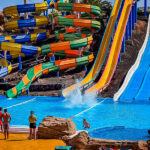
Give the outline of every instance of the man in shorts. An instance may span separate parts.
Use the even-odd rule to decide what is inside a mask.
[[[0,107],[0,120],[1,132],[3,132],[3,128],[2,117],[2,107]]]
[[[36,123],[37,119],[34,115],[34,113],[35,112],[31,111],[31,115],[29,116],[30,128],[30,134],[29,139],[32,139],[34,136],[34,139],[36,139]],[[32,136],[32,130],[33,132],[33,137]]]
[[[4,113],[2,114],[3,122],[4,132],[5,140],[9,138],[9,124],[11,120],[11,117],[9,113],[7,113],[7,109],[4,109]]]

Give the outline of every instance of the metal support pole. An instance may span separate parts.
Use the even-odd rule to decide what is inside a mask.
[[[144,0],[144,16],[147,16],[147,0]]]
[[[48,17],[48,10],[46,10],[46,17]]]
[[[87,71],[87,66],[85,64],[84,69],[84,71]]]
[[[57,78],[59,78],[59,70],[57,73]]]
[[[132,35],[132,10],[130,11],[129,22],[129,36],[131,39]]]
[[[137,0],[135,3],[135,24],[137,21]]]
[[[129,18],[127,23],[126,30],[126,40],[130,39],[129,38]]]
[[[119,54],[118,62],[121,62],[121,54]]]
[[[134,5],[134,23],[136,23],[136,2]]]
[[[125,50],[125,35],[124,35],[122,43],[122,51],[124,54]]]
[[[135,15],[134,10],[134,5],[132,5],[132,30],[134,30],[135,29],[134,22]]]
[[[30,91],[28,88],[26,91],[27,95],[29,95]]]
[[[51,61],[54,62],[55,61],[55,57],[54,54],[51,58]]]
[[[19,54],[19,71],[22,71],[22,65],[21,56]]]

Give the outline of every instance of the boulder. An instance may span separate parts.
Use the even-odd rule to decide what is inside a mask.
[[[62,139],[67,143],[65,144],[70,145],[76,150],[76,149],[79,150],[86,150],[86,146],[88,143],[90,139],[90,137],[89,137],[87,132],[83,131],[84,132],[81,132],[74,137],[72,138],[68,138],[67,140],[66,136]]]
[[[138,146],[139,150],[148,150],[149,149],[148,146],[148,142],[142,141],[138,141]]]
[[[68,136],[72,135],[76,133],[76,126],[71,119],[56,118],[52,116],[47,116],[49,117],[45,117],[41,123],[39,124],[38,131],[38,138],[47,139],[60,139],[64,136]]]
[[[99,150],[101,148],[111,148],[124,149],[141,150],[148,150],[148,144],[149,146],[148,142],[142,141],[122,141],[110,140],[91,138],[88,136],[87,132],[84,131],[77,134],[77,135],[71,138],[71,137],[64,136],[62,140],[64,140],[64,141],[67,145],[71,145],[72,146],[74,150]]]

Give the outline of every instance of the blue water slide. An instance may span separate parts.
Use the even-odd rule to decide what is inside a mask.
[[[150,66],[147,71],[144,79],[141,87],[138,93],[135,98],[137,100],[150,100]]]
[[[128,85],[122,94],[119,99],[122,100],[134,100],[141,99],[141,101],[144,97],[144,96],[142,98],[142,94],[143,96],[145,92],[147,92],[147,87],[150,87],[148,84],[150,84],[150,80],[148,82],[148,78],[150,79],[149,77],[150,77],[149,69],[150,63],[150,37],[149,37],[147,45],[141,60],[140,64],[138,68],[134,73]],[[149,88],[149,93],[145,93],[147,94],[145,96],[146,97],[150,96],[150,89]]]

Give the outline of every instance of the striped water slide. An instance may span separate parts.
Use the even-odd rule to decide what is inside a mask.
[[[115,22],[116,22],[119,11],[120,6],[121,8],[122,0],[116,0],[111,13],[106,29],[100,46],[99,49],[98,53],[93,66],[89,73],[87,75],[82,81],[67,88],[62,90],[62,96],[67,97],[74,89],[79,88],[81,89],[87,86],[93,82],[99,74],[100,71],[106,57],[108,50],[109,45],[111,38],[111,36],[113,32],[113,30],[115,26]],[[95,12],[94,9],[93,11]]]
[[[61,38],[62,42],[60,42],[49,44],[44,45],[39,48],[40,47],[35,47],[19,44],[21,45],[14,43],[9,43],[13,45],[11,45],[7,47],[6,48],[7,42],[1,42],[1,49],[8,49],[8,51],[13,51],[19,53],[34,53],[35,55],[40,54],[44,55],[49,54],[56,53],[56,55],[65,55],[71,57],[76,57],[71,59],[60,60],[53,62],[44,63],[34,67],[28,70],[27,73],[19,83],[18,85],[17,85],[13,88],[7,91],[7,97],[16,97],[20,94],[24,92],[30,87],[31,83],[37,79],[39,77],[44,74],[46,74],[52,71],[56,71],[66,69],[73,67],[76,67],[81,65],[85,65],[93,61],[94,57],[92,53],[88,52],[80,52],[82,53],[82,57],[76,58],[78,54],[79,57],[79,51],[72,51],[70,50],[75,50],[81,47],[86,47],[86,46],[91,44],[93,40],[92,35],[88,33],[88,34],[83,33],[79,34],[72,34],[74,35],[70,34],[77,31],[73,28],[68,28],[65,30],[59,31],[55,33],[57,39]],[[84,27],[89,29],[85,31],[98,30],[100,27],[100,23],[97,21],[85,19],[79,19],[63,17],[56,17],[55,19],[55,23],[61,25],[71,26],[83,28],[81,29],[81,33]],[[95,15],[99,15],[100,13],[100,8],[95,6],[92,6],[84,4],[71,4],[69,10],[72,11],[79,11],[88,13],[92,13]],[[60,4],[62,3],[58,3],[54,6],[59,10],[61,7],[61,10],[68,10],[68,4],[66,3]],[[18,48],[17,50],[9,48],[12,47]]]
[[[28,70],[27,73],[17,85],[13,88],[7,91],[6,95],[8,96],[6,97],[12,98],[16,97],[27,90],[30,86],[33,81],[34,81],[42,75],[47,74],[50,72],[52,72],[66,69],[83,65],[85,65],[93,61],[94,57],[92,53],[88,52],[83,52],[83,54],[84,56],[80,58],[76,58],[70,59],[60,60],[53,62],[49,62],[42,64],[36,66]]]

